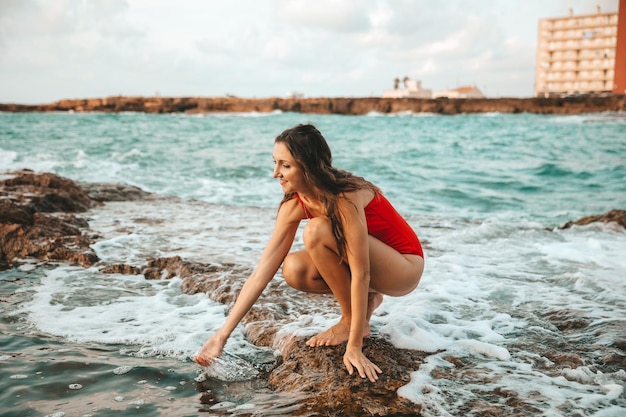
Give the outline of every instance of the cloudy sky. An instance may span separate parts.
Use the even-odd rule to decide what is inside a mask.
[[[531,97],[533,92],[537,27],[539,18],[567,15],[570,8],[578,15],[595,13],[598,5],[602,12],[615,12],[619,6],[617,0],[246,0],[0,0],[0,103],[46,103],[65,98],[103,97],[116,95],[169,96],[221,96],[229,94],[245,97],[284,96],[297,90],[307,97],[380,96],[384,90],[392,88],[394,78],[407,76],[422,81],[422,86],[436,91],[474,83],[489,97]]]

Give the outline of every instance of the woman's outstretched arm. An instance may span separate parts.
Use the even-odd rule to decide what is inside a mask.
[[[303,212],[297,201],[293,199],[284,203],[279,209],[274,230],[256,268],[246,281],[222,327],[212,336],[208,340],[194,358],[199,365],[208,366],[221,354],[229,336],[257,300],[262,292],[275,275],[291,247],[301,219]]]

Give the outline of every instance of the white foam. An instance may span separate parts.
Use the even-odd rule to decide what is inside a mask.
[[[209,335],[221,325],[224,319],[225,306],[212,301],[203,294],[189,295],[180,293],[180,280],[176,278],[168,281],[147,281],[141,276],[105,275],[94,269],[88,270],[62,266],[48,272],[35,289],[33,299],[24,305],[22,311],[27,312],[30,320],[42,331],[75,341],[134,345],[125,352],[138,356],[167,355],[183,359],[191,356],[197,352]],[[237,351],[237,342],[254,351],[243,340],[243,332],[238,328],[229,344]]]
[[[122,366],[115,368],[112,372],[117,375],[122,375],[130,372],[133,368],[132,366]]]
[[[99,257],[105,261],[114,263],[123,262],[138,265],[145,263],[147,258],[179,255],[189,261],[207,263],[234,262],[240,265],[254,265],[272,231],[276,209],[258,209],[217,206],[198,201],[188,201],[176,199],[158,199],[138,202],[119,202],[109,203],[104,207],[90,211],[90,227],[105,236],[92,246]],[[223,212],[229,212],[228,218],[224,218]],[[116,222],[112,223],[110,218],[116,218]]]
[[[0,166],[4,167],[8,167],[15,162],[18,156],[18,153],[14,151],[10,151],[0,148]]]
[[[180,117],[205,118],[218,118],[222,119],[239,118],[263,118],[270,117],[283,114],[283,111],[279,109],[275,109],[270,112],[260,112],[256,111],[246,112],[229,112],[223,113],[217,112],[211,113],[193,114],[189,115],[177,113],[171,115],[173,116]]]
[[[624,323],[624,316],[620,313],[626,305],[626,291],[621,291],[626,262],[622,255],[626,250],[624,237],[610,230],[602,229],[547,232],[538,228],[510,230],[502,225],[482,223],[447,229],[429,229],[429,245],[437,249],[426,260],[426,270],[419,287],[413,294],[396,299],[387,296],[372,321],[395,345],[433,353],[412,377],[411,382],[399,390],[398,394],[425,405],[425,416],[448,415],[449,411],[444,405],[448,400],[445,381],[434,380],[429,374],[437,367],[445,368],[451,365],[441,358],[446,356],[469,357],[478,368],[483,367],[504,379],[490,387],[510,389],[538,404],[549,402],[552,410],[565,404],[578,403],[577,410],[591,410],[605,405],[624,394],[619,390],[625,379],[619,373],[606,375],[604,379],[584,368],[564,371],[570,381],[562,377],[551,377],[535,370],[518,355],[512,356],[506,345],[514,341],[527,325],[525,319],[508,314],[509,308],[526,310],[527,304],[546,311],[563,308],[582,311],[594,323]],[[475,394],[458,389],[453,396],[472,398]],[[609,339],[597,343],[611,343]]]
[[[462,388],[453,384],[454,393],[448,391],[447,382],[433,378],[431,374],[435,369],[454,366],[444,359],[448,356],[468,358],[478,370],[483,369],[498,381],[479,389],[510,389],[536,405],[550,403],[550,411],[571,404],[582,413],[607,405],[623,394],[619,389],[626,379],[618,372],[600,379],[598,374],[583,368],[564,371],[563,376],[552,376],[534,369],[532,362],[548,363],[547,359],[539,357],[526,361],[534,352],[511,352],[508,348],[529,326],[525,315],[532,319],[537,311],[553,311],[560,308],[583,311],[592,324],[625,323],[619,306],[626,306],[626,291],[620,291],[626,263],[619,254],[624,252],[624,237],[606,229],[580,230],[564,232],[548,232],[539,225],[528,224],[526,228],[512,228],[494,220],[475,224],[453,224],[451,228],[429,229],[425,274],[418,288],[405,297],[387,297],[371,319],[373,329],[399,347],[432,353],[418,371],[412,374],[411,382],[398,390],[399,394],[425,406],[425,416],[449,415],[449,396],[475,398],[474,387]],[[309,314],[299,317],[279,331],[279,337],[311,335],[333,324],[338,318],[336,314],[320,312],[312,305]],[[603,336],[606,340],[596,338],[596,343],[611,344],[610,334]]]
[[[483,355],[487,357],[495,358],[501,360],[507,360],[511,359],[511,356],[507,349],[502,347],[497,346],[487,343],[475,340],[460,340],[455,343],[455,347],[460,347],[462,351],[467,351]]]
[[[450,339],[438,331],[434,326],[422,319],[415,317],[403,317],[399,314],[395,314],[380,330],[380,334],[386,336],[396,346],[400,348],[417,350],[427,352],[435,352],[439,350],[448,348],[453,343]]]

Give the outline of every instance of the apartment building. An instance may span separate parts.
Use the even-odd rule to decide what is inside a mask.
[[[535,84],[535,95],[540,96],[618,92],[618,78],[623,77],[622,73],[615,74],[621,68],[615,56],[625,57],[626,42],[623,41],[626,18],[618,25],[620,13],[624,17],[626,0],[620,0],[621,12],[602,13],[598,6],[596,14],[582,15],[574,15],[571,9],[568,17],[544,18],[539,21],[538,45]],[[620,42],[618,42],[618,26],[622,28],[620,35]],[[625,91],[619,91],[622,95]]]

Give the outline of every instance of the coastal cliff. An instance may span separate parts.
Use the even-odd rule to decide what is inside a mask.
[[[626,95],[608,95],[606,96],[589,96],[538,98],[452,99],[376,98],[248,98],[226,97],[133,97],[119,96],[103,98],[79,99],[68,99],[46,104],[29,105],[19,104],[0,104],[0,112],[48,112],[52,111],[103,112],[186,113],[267,112],[277,111],[317,114],[333,114],[356,115],[366,114],[371,112],[386,113],[411,112],[416,113],[431,113],[449,115],[468,113],[485,113],[489,112],[510,113],[559,114],[573,114],[626,111]]]

